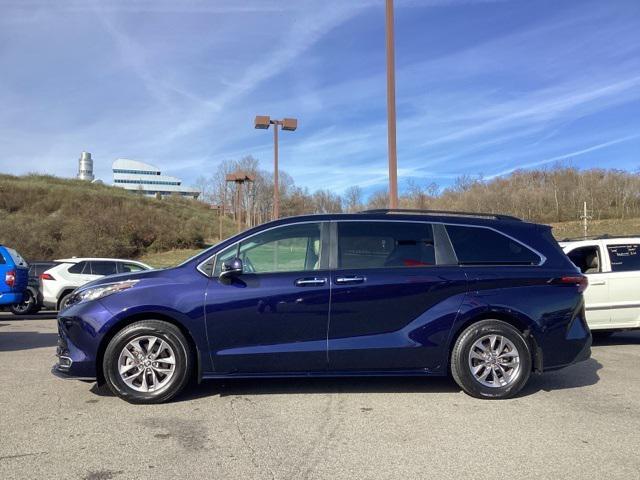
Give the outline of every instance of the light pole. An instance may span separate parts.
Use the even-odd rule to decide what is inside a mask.
[[[394,32],[394,19],[393,0],[386,0],[386,47],[387,69],[387,107],[388,129],[388,146],[389,180],[389,207],[392,209],[398,208],[397,169],[396,127],[395,85]]]
[[[295,131],[297,128],[297,119],[291,118],[285,118],[281,120],[273,120],[268,116],[255,116],[254,127],[257,129],[268,129],[270,125],[274,125],[274,187],[273,214],[274,220],[279,218],[279,187],[278,164],[278,133],[279,125],[283,130],[290,131]]]

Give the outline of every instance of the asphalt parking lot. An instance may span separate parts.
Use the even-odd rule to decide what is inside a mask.
[[[594,346],[592,359],[564,370],[535,377],[519,397],[505,401],[480,401],[464,395],[451,380],[405,378],[383,379],[302,379],[207,382],[166,405],[135,407],[96,389],[93,384],[58,379],[50,374],[56,342],[55,320],[47,313],[22,320],[2,312],[0,326],[0,478],[114,479],[151,478],[279,479],[490,478],[581,478],[640,479],[640,331],[619,334]]]

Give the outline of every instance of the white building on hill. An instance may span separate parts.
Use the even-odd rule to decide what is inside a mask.
[[[164,196],[175,194],[181,195],[187,197],[197,198],[200,193],[198,189],[182,185],[181,179],[167,175],[163,175],[159,169],[152,165],[134,160],[122,159],[118,159],[112,164],[114,185],[120,187],[150,196],[154,196],[158,193]]]

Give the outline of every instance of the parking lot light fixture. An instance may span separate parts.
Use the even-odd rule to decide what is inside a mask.
[[[279,218],[279,182],[278,159],[278,133],[279,127],[286,131],[296,131],[298,120],[294,118],[285,118],[281,120],[273,120],[268,116],[263,116],[259,115],[255,117],[254,126],[257,129],[268,129],[270,125],[274,125],[274,188],[273,211],[273,218],[274,220]]]

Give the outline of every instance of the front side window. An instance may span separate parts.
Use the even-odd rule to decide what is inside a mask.
[[[229,247],[218,254],[216,260],[214,275],[220,275],[222,264],[237,257],[242,260],[244,273],[269,273],[319,270],[321,256],[320,223],[309,223],[284,226],[257,234]]]
[[[613,272],[624,271],[629,271],[640,270],[640,245],[636,244],[627,244],[623,245],[609,245],[607,248],[609,254],[611,265],[611,269]]]
[[[542,259],[537,254],[522,244],[496,231],[487,228],[455,225],[447,225],[446,228],[460,265],[538,265]]]
[[[130,263],[121,263],[120,266],[120,272],[126,273],[143,271],[145,269],[141,266],[136,264]]]
[[[431,225],[424,223],[398,222],[338,222],[338,268],[345,269],[354,269],[433,266],[435,262],[435,252]]]
[[[567,255],[574,265],[580,269],[581,273],[588,274],[601,272],[602,264],[600,254],[600,250],[598,246],[586,246],[584,247],[577,248],[567,253]]]

